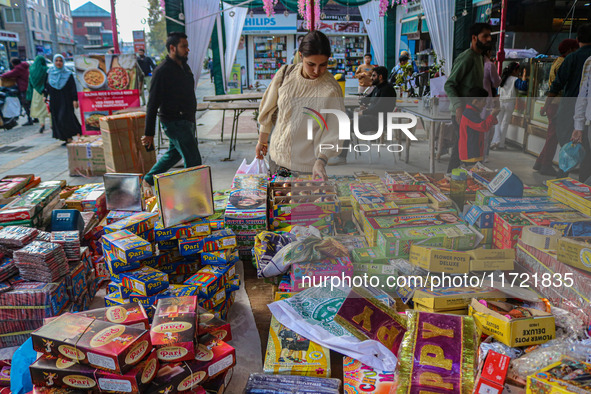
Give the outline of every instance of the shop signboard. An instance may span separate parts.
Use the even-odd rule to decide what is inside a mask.
[[[242,94],[241,83],[241,65],[234,63],[230,74],[230,78],[228,82],[228,89],[227,94]]]
[[[367,34],[364,24],[360,16],[349,16],[349,18],[343,15],[327,15],[325,19],[320,20],[320,26],[316,29],[326,34],[341,34],[346,35]],[[301,33],[308,31],[304,26],[304,22],[302,19],[298,19],[297,24],[297,31]]]
[[[269,17],[265,14],[255,14],[251,16],[247,16],[245,22],[243,29],[243,34],[267,34],[271,35],[278,34],[295,34],[296,32],[297,17],[295,13],[290,13],[286,16],[285,14],[279,14]]]
[[[145,50],[145,32],[142,30],[138,30],[136,31],[132,31],[134,48],[134,52],[136,52],[136,53],[141,49]]]
[[[11,42],[19,42],[19,35],[18,33],[2,30],[0,30],[0,41]]]
[[[103,116],[111,115],[116,111],[140,106],[139,91],[139,74],[140,70],[137,64],[135,54],[79,55],[74,58],[79,101],[81,114],[83,135],[100,134],[99,119]]]

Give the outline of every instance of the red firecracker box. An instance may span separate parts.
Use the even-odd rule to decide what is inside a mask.
[[[489,350],[482,369],[477,378],[474,393],[500,394],[502,393],[509,366],[511,360],[508,356],[500,354],[491,350]]]

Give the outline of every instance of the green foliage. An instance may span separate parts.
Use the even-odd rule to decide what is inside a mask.
[[[165,43],[167,38],[166,28],[166,24],[162,9],[161,9],[159,0],[148,0],[149,6],[148,24],[150,31],[148,34],[148,53],[152,55],[159,55],[163,59],[166,55]]]

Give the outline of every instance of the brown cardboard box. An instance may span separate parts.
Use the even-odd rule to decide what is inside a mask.
[[[145,148],[141,143],[141,137],[144,133],[145,123],[145,112],[132,112],[123,114],[107,116],[100,119],[100,127],[103,140],[105,156],[105,162],[108,172],[123,173],[139,173],[144,174],[148,172],[156,162],[156,155],[155,151],[147,152]]]
[[[106,173],[105,160],[103,149],[103,142],[100,136],[86,136],[67,144],[69,170],[70,172],[70,176],[98,176]]]

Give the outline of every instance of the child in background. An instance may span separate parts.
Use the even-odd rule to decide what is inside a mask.
[[[484,143],[485,133],[494,125],[498,123],[496,118],[500,109],[493,110],[491,114],[483,120],[480,115],[487,102],[488,92],[482,88],[476,87],[469,90],[469,96],[472,102],[465,107],[460,123],[459,151],[460,160],[468,165],[483,160],[484,150]]]

